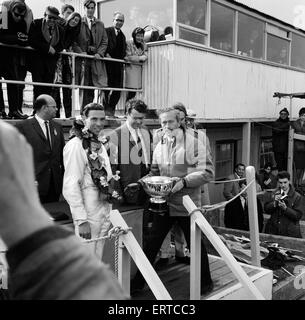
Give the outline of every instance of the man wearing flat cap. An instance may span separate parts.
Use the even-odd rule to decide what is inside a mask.
[[[56,22],[59,17],[59,12],[57,8],[50,6],[48,6],[45,11],[44,18],[34,20],[30,28],[29,35],[29,43],[35,50],[32,54],[30,69],[32,76],[34,82],[53,83],[55,74],[56,66],[58,58],[58,53],[63,50],[63,45],[64,29],[59,26]],[[34,101],[40,94],[51,94],[52,90],[52,87],[40,86],[34,86]]]
[[[278,119],[273,123],[272,128],[272,143],[275,160],[277,164],[277,167],[279,171],[287,170],[288,148],[288,139],[290,123],[289,117],[289,113],[287,108],[283,108],[279,113],[280,115]]]

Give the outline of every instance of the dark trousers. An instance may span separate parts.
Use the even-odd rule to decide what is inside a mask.
[[[127,93],[126,102],[131,99],[132,99],[136,96],[136,92],[129,92]]]
[[[9,114],[18,111],[22,112],[23,100],[23,95],[24,85],[12,84],[7,84],[7,93],[9,109]],[[8,59],[4,68],[3,77],[7,80],[11,80],[24,81],[27,71],[25,66],[22,66],[17,63],[18,61],[12,57],[12,60]]]
[[[275,162],[276,160],[278,171],[286,171],[287,169],[288,153],[286,152],[274,152]]]
[[[62,88],[63,96],[63,104],[65,112],[65,116],[66,118],[70,118],[72,114],[72,90],[68,88]],[[52,96],[54,99],[56,103],[57,107],[57,112],[56,117],[59,118],[60,118],[60,110],[62,106],[61,101],[60,92],[60,88],[54,88],[52,91]]]
[[[190,217],[172,217],[167,214],[163,216],[154,213],[152,227],[150,233],[144,246],[144,252],[151,264],[153,264],[158,253],[166,236],[171,229],[176,221],[184,233],[188,248],[190,248]],[[202,237],[201,248],[201,286],[204,286],[210,284],[212,280],[211,279],[208,257],[204,242]],[[137,282],[143,282],[145,281],[142,275],[139,270],[138,270],[134,279]]]
[[[61,61],[62,83],[68,85],[72,83],[72,76],[68,57],[62,55],[61,60]],[[65,116],[66,118],[70,118],[72,114],[72,90],[68,88],[62,88],[63,98],[63,104],[65,112]],[[60,119],[60,110],[62,106],[60,92],[60,88],[58,87],[54,87],[52,92],[52,96],[56,102],[57,108],[57,112],[56,117]]]
[[[115,88],[121,88],[123,84],[123,66],[119,63],[114,63],[108,62],[107,61],[106,66],[108,81],[108,87]],[[105,90],[105,110],[107,115],[114,115],[116,106],[120,99],[121,91],[111,91],[107,90],[106,92]]]
[[[57,59],[54,55],[54,57],[42,56],[33,55],[32,59],[36,60],[32,61],[31,66],[32,78],[33,82],[50,83],[54,83],[54,81],[56,66]],[[49,86],[36,86],[38,85],[34,86],[34,100],[36,100],[39,95],[44,94],[52,95],[52,93],[53,87]]]
[[[81,104],[80,114],[82,114],[84,107],[88,104],[93,102],[94,98],[94,89],[80,89],[80,93],[81,99],[80,98]],[[85,65],[84,78],[84,84],[82,85],[89,86],[93,86],[92,76],[92,72],[91,61],[86,61]]]
[[[51,175],[50,180],[48,191],[48,193],[43,195],[39,194],[40,201],[42,204],[47,203],[58,202],[59,200],[60,194],[56,193],[55,188],[54,180],[53,175]]]

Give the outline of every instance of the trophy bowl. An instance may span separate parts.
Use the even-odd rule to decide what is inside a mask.
[[[167,202],[165,198],[165,197],[169,195],[173,187],[175,182],[172,178],[163,176],[151,176],[153,177],[148,177],[143,179],[143,187],[146,193],[151,197],[150,200],[151,205],[150,207],[150,211],[160,213],[165,213],[167,210]]]

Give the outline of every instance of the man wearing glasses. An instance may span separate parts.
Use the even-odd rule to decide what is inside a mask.
[[[33,82],[53,83],[55,74],[57,60],[58,58],[58,53],[63,50],[63,42],[64,30],[57,23],[59,16],[59,12],[57,8],[49,6],[45,10],[44,18],[34,20],[30,28],[29,35],[29,44],[36,50],[32,53],[30,69],[31,68]],[[51,94],[52,90],[52,87],[42,86],[34,86],[34,100],[41,94]]]

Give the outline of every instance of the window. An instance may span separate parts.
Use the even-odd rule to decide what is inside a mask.
[[[220,142],[216,142],[216,151],[215,155],[216,163],[216,174],[215,172],[216,179],[225,179],[228,175],[232,174],[234,167],[235,142],[233,141],[224,141]]]
[[[122,29],[125,35],[127,40],[131,38],[132,31],[137,27],[153,26],[159,30],[159,34],[163,33],[165,27],[169,26],[173,27],[173,0],[156,0],[152,1],[134,0],[119,0],[113,1],[106,0],[98,3],[98,16],[104,23],[106,27],[112,26],[113,14],[115,11],[119,11],[125,14],[125,22]]]
[[[263,22],[244,14],[240,13],[238,15],[238,54],[246,56],[254,57],[255,58],[262,59],[263,57],[264,29],[264,24]]]
[[[211,36],[210,42],[211,47],[222,50],[230,52],[234,51],[233,39],[234,29],[234,10],[228,8],[220,5],[212,1],[211,6],[211,33],[210,38]]]
[[[295,67],[301,68],[305,68],[305,59],[304,55],[305,51],[305,37],[300,36],[296,34],[292,33],[292,40],[291,65]]]
[[[282,64],[284,64],[288,65],[289,59],[289,41],[279,37],[269,34],[268,33],[267,42],[267,60],[270,61]]]
[[[260,156],[259,154],[260,164],[260,168],[263,168],[266,163],[270,162],[274,167],[275,163],[274,154],[272,150],[272,139],[271,137],[261,138],[260,151]]]
[[[206,12],[207,0],[177,0],[177,22],[185,25],[204,30],[206,29]]]
[[[203,44],[205,44],[206,38],[206,37],[204,34],[197,32],[193,30],[189,30],[185,28],[181,27],[179,27],[179,38],[182,39],[189,41],[198,43]]]

